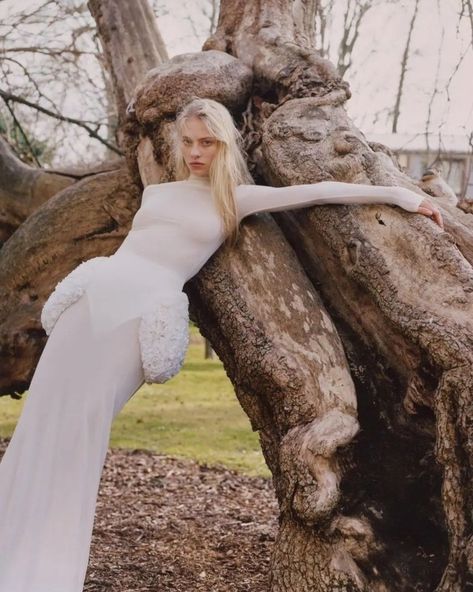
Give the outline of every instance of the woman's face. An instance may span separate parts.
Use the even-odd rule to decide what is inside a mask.
[[[218,150],[218,142],[216,138],[211,135],[205,123],[198,117],[192,117],[182,123],[181,145],[182,153],[185,161],[191,173],[204,177],[209,175],[210,166]]]

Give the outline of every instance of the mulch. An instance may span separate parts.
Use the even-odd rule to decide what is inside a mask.
[[[178,459],[144,450],[109,449],[100,485],[89,564],[84,588],[84,592],[243,592],[262,592],[268,589],[269,558],[277,530],[277,505],[270,479],[250,477],[222,467],[209,467],[190,460]],[[9,441],[0,439],[0,453]]]

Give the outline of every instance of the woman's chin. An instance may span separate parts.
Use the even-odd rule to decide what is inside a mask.
[[[189,169],[192,174],[199,176],[208,176],[208,172],[206,168],[204,167],[202,167],[190,166]]]

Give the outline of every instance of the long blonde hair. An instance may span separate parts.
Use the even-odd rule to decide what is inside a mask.
[[[174,135],[173,150],[176,180],[183,180],[189,178],[190,172],[182,154],[181,145],[182,127],[184,122],[191,117],[198,117],[206,124],[210,134],[218,140],[218,148],[209,170],[209,177],[213,198],[223,223],[225,235],[229,246],[235,245],[239,231],[235,193],[236,186],[240,184],[254,184],[244,156],[243,139],[230,113],[224,105],[214,100],[206,98],[194,97],[177,113]]]

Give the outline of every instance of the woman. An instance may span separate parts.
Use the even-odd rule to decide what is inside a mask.
[[[241,138],[226,107],[212,100],[196,98],[184,107],[177,117],[174,150],[177,182],[154,184],[156,167],[149,144],[143,143],[140,149],[140,169],[145,187],[141,204],[128,235],[113,256],[92,258],[76,267],[55,289],[43,307],[41,319],[49,338],[38,363],[20,419],[0,465],[0,592],[81,592],[88,561],[98,487],[109,440],[111,422],[143,382],[164,382],[180,370],[188,343],[188,300],[181,287],[198,271],[225,240],[234,244],[240,221],[251,213],[305,207],[317,204],[357,204],[390,203],[432,217],[442,227],[439,210],[420,195],[403,188],[328,182],[277,188],[254,185],[241,152]]]

